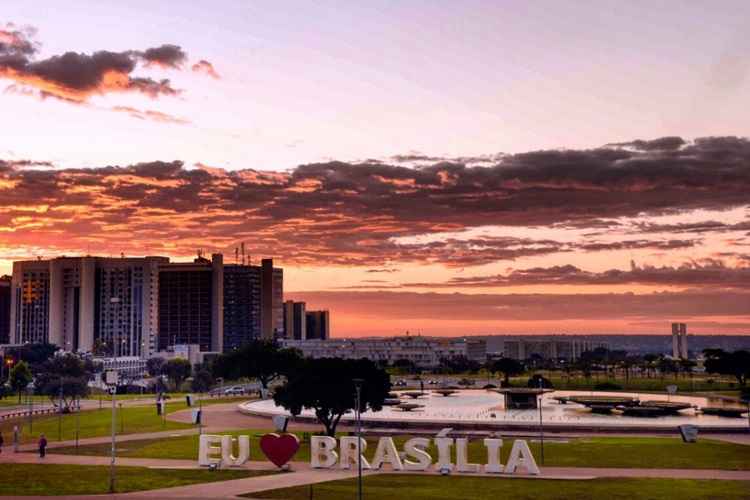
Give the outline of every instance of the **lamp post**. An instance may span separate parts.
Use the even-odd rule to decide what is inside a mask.
[[[541,457],[541,462],[544,466],[544,443],[543,420],[543,396],[544,392],[543,385],[543,379],[544,378],[540,377],[539,382],[540,391],[539,402],[539,423],[540,435]]]
[[[115,488],[115,463],[116,441],[116,391],[118,379],[118,375],[117,371],[111,370],[106,372],[105,377],[105,382],[111,389],[112,408],[111,429],[111,456],[110,473],[109,492],[114,494]]]
[[[358,500],[362,500],[362,471],[361,448],[361,390],[363,382],[363,379],[353,379],[356,392],[356,400],[355,413],[357,428],[356,429],[358,439],[357,442],[357,456],[358,478]]]

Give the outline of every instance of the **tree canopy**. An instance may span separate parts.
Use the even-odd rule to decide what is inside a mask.
[[[21,401],[21,394],[32,381],[33,377],[30,369],[28,365],[25,361],[20,361],[10,370],[9,377],[9,383],[12,390],[18,394],[19,402]]]
[[[174,358],[176,359],[171,359],[164,363],[161,369],[162,374],[166,376],[174,386],[175,390],[178,390],[183,381],[191,375],[192,367],[188,360],[181,358]]]
[[[706,356],[705,365],[706,372],[734,376],[742,387],[744,387],[750,374],[750,351],[743,350],[739,350],[732,352],[727,352],[721,349],[706,349],[703,354]]]
[[[322,359],[307,359],[300,363],[294,373],[290,374],[285,384],[276,390],[274,397],[275,403],[283,407],[295,415],[299,415],[303,408],[313,409],[319,421],[324,427],[327,435],[334,436],[339,422],[342,416],[356,407],[356,391],[354,379],[362,379],[360,412],[369,408],[377,412],[381,409],[391,387],[390,378],[387,372],[368,359],[355,360],[335,358]]]
[[[35,384],[38,392],[47,396],[53,401],[59,401],[62,395],[62,404],[65,411],[70,410],[70,403],[76,399],[87,396],[89,391],[88,382],[92,377],[94,369],[92,361],[83,359],[71,352],[54,356],[43,363],[36,377]]]
[[[504,386],[509,386],[509,377],[519,375],[524,372],[524,367],[522,363],[512,358],[501,358],[491,362],[488,368],[491,373],[502,373],[504,378]]]
[[[244,345],[236,350],[219,356],[214,362],[212,366],[214,376],[223,378],[227,380],[236,380],[242,378],[257,378],[265,390],[273,380],[292,372],[302,358],[298,350],[294,349],[281,349],[274,343],[270,341],[257,340]]]

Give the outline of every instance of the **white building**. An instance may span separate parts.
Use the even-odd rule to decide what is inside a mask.
[[[685,323],[672,323],[672,357],[675,359],[688,359],[688,349],[687,328]]]
[[[353,339],[332,339],[324,340],[318,339],[298,340],[286,339],[281,342],[283,346],[299,349],[306,357],[319,358],[336,358],[355,359],[366,358],[376,362],[387,362],[391,364],[399,360],[408,360],[420,367],[427,368],[437,366],[442,358],[451,358],[463,356],[481,363],[486,362],[486,341],[478,339],[441,339],[416,336],[406,336],[402,337]]]
[[[158,324],[158,265],[169,261],[163,257],[127,258],[61,257],[48,260],[24,261],[14,262],[11,286],[11,344],[50,342],[68,351],[106,355],[115,357],[132,356],[147,358],[156,350],[156,335]]]

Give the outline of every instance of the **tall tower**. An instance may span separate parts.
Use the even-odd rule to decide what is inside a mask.
[[[680,323],[680,357],[684,359],[688,359],[688,346],[687,329],[685,323]]]
[[[671,328],[672,326],[672,357],[676,359],[680,357],[680,346],[679,327],[680,323],[672,323]]]

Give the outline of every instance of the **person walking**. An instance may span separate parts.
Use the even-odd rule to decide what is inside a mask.
[[[2,453],[2,449],[4,444],[4,440],[1,430],[0,433],[0,453]]]
[[[19,430],[18,425],[14,425],[13,430],[13,441],[14,453],[18,453],[19,439]]]
[[[39,448],[39,454],[40,458],[44,458],[46,454],[47,440],[44,434],[41,434],[40,437],[38,444]]]

